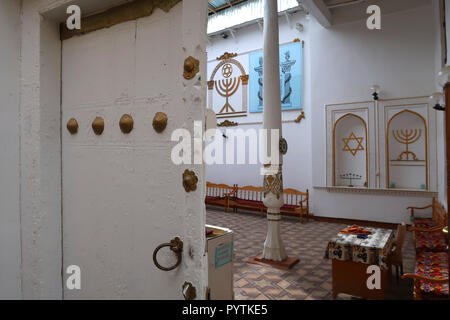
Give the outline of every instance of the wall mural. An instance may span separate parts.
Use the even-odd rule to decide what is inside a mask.
[[[233,73],[233,66],[229,63],[227,63],[222,66],[222,74],[225,78],[220,80],[215,81],[215,88],[218,93],[223,97],[225,97],[226,101],[224,105],[218,113],[222,113],[235,112],[234,108],[230,105],[229,101],[229,97],[235,94],[240,85],[241,79],[240,77],[230,77]]]
[[[219,61],[212,72],[208,84],[208,107],[214,110],[218,115],[235,114],[246,114],[248,101],[247,95],[247,91],[249,76],[242,65],[236,58],[238,54],[226,52],[221,56],[216,58],[216,61]]]
[[[295,42],[280,46],[280,83],[282,110],[302,109],[303,78],[303,42]],[[250,79],[249,98],[249,108],[250,112],[263,112],[263,95],[262,91],[263,83],[263,52],[260,50],[249,54],[249,75]]]

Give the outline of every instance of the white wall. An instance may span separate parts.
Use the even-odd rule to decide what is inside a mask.
[[[303,13],[299,12],[291,15],[289,24],[284,16],[279,16],[279,31],[280,44],[291,42],[297,38],[305,42],[303,54],[304,76],[303,107],[306,117],[300,124],[291,122],[299,116],[301,110],[283,111],[282,115],[283,121],[291,121],[283,123],[283,137],[288,141],[288,151],[284,158],[283,169],[285,173],[283,177],[285,187],[304,189],[311,188],[311,160],[310,145],[311,141],[310,128],[311,124],[310,95],[310,63],[309,52],[311,44],[308,34],[308,26],[310,18]],[[212,37],[207,48],[209,62],[222,55],[225,51],[238,54],[261,49],[263,44],[262,31],[256,23],[249,26],[236,30],[236,40],[230,35],[227,39],[223,39],[219,36]],[[206,175],[207,181],[219,183],[262,186],[263,178],[260,174],[260,164],[254,165],[210,165],[206,167]],[[262,128],[262,113],[247,113],[247,117],[228,118],[228,120],[240,123],[238,127],[230,127],[230,129],[239,128],[245,130]],[[297,22],[304,24],[304,31],[300,32],[294,27]],[[208,79],[213,69],[209,67],[208,74]],[[219,123],[226,119],[218,119]]]
[[[429,1],[424,1],[423,6],[382,16],[382,31],[372,31],[367,29],[365,20],[334,26],[326,29],[319,25],[315,20],[311,20],[309,36],[312,40],[311,51],[311,63],[312,77],[311,81],[312,137],[312,155],[314,160],[312,164],[314,186],[326,186],[325,169],[325,137],[324,104],[371,100],[370,86],[374,84],[381,84],[381,98],[393,98],[427,96],[435,91],[435,52],[433,11]],[[313,210],[315,215],[333,217],[393,222],[409,221],[406,207],[411,204],[428,204],[430,195],[419,197],[359,194],[331,194],[323,189],[315,189],[313,200]]]
[[[20,1],[14,0],[1,0],[0,5],[0,112],[0,214],[0,299],[16,299],[21,297],[20,261],[21,257],[20,250],[20,215],[19,192],[19,68],[20,46]]]

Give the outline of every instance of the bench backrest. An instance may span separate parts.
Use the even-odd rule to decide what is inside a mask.
[[[225,184],[217,184],[210,182],[206,182],[206,196],[215,197],[223,197],[228,193],[232,192],[235,188]]]
[[[283,194],[284,204],[301,206],[304,208],[309,208],[309,191],[303,192],[292,188],[288,188],[283,190]],[[259,201],[263,201],[264,193],[264,187],[246,186],[241,187],[237,187],[237,191],[236,194],[237,198],[246,200]]]
[[[286,189],[284,189],[283,192],[284,204],[291,205],[295,205],[300,206],[300,205],[304,208],[309,208],[309,190],[306,190],[306,192],[302,192],[298,190],[290,188]]]
[[[237,198],[245,200],[259,201],[263,202],[263,194],[264,188],[262,187],[249,186],[246,186],[242,187],[237,187],[237,191],[236,194]]]
[[[448,214],[443,206],[434,198],[433,199],[433,219],[438,225],[447,226],[448,224]]]
[[[263,201],[264,195],[264,187],[246,186],[239,187],[236,184],[232,186],[224,184],[217,184],[210,182],[206,182],[206,196],[217,197],[223,197],[227,194],[231,193],[234,191],[237,198],[245,200],[258,201]],[[283,196],[284,204],[291,205],[301,206],[305,209],[309,209],[309,191],[303,192],[292,188],[288,188],[283,190]]]

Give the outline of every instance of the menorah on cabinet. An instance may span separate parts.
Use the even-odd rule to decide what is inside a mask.
[[[362,176],[357,174],[351,173],[344,173],[346,174],[341,174],[340,177],[343,180],[349,180],[349,183],[348,187],[354,187],[353,182],[353,180],[361,180],[362,178]],[[365,185],[366,187],[366,184]]]

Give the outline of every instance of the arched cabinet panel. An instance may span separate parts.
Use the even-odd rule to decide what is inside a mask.
[[[415,98],[389,100],[380,100],[379,105],[379,120],[380,168],[380,187],[388,189],[401,189],[431,191],[437,191],[437,136],[436,111],[431,106],[427,97]]]
[[[412,189],[417,189],[428,190],[428,134],[426,120],[419,113],[405,109],[392,116],[388,121],[386,137],[387,166],[387,188]]]
[[[367,125],[363,118],[352,113],[348,113],[339,118],[334,124],[333,137],[333,186],[364,187],[368,187],[368,155],[367,132]]]
[[[375,111],[375,103],[370,101],[368,102],[326,105],[327,120],[326,124],[327,132],[326,136],[327,144],[327,169],[326,167],[327,186],[362,188],[374,188],[376,179],[375,172],[375,135],[373,134],[376,116]]]

